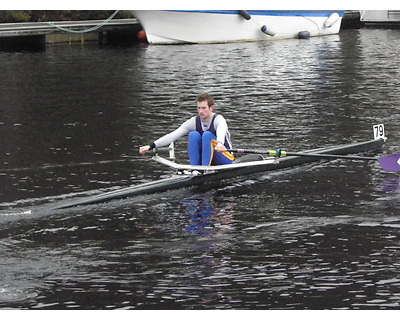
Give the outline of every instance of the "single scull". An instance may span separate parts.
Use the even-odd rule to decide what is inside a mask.
[[[169,160],[156,155],[152,159],[177,171],[171,177],[143,184],[127,187],[97,195],[83,198],[55,207],[58,209],[93,204],[140,195],[156,193],[176,189],[216,182],[234,177],[263,172],[273,171],[296,166],[312,162],[323,160],[323,155],[343,155],[360,153],[368,151],[372,151],[381,149],[385,141],[384,135],[369,141],[353,143],[331,147],[303,151],[301,155],[289,156],[282,158],[267,158],[265,159],[228,165],[208,167],[201,166],[181,165]],[[182,174],[187,170],[190,174]],[[318,158],[316,155],[322,155]]]

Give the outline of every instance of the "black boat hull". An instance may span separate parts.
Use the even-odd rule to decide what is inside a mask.
[[[105,202],[118,199],[147,194],[163,192],[169,190],[183,188],[228,179],[234,177],[252,174],[262,172],[274,171],[322,160],[314,156],[310,157],[304,156],[288,156],[290,157],[280,158],[278,162],[274,163],[267,163],[263,165],[244,167],[214,172],[202,175],[173,175],[172,177],[148,183],[127,187],[97,195],[78,199],[56,207],[56,209],[60,209]],[[305,153],[333,154],[338,155],[352,154],[381,149],[384,143],[384,139],[377,139],[364,142],[342,145],[334,147],[323,148],[303,151]]]

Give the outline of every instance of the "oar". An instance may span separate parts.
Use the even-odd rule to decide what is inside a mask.
[[[281,150],[259,150],[237,149],[228,149],[229,152],[240,153],[265,154],[276,157],[291,156],[299,156],[314,157],[325,158],[338,159],[359,160],[378,161],[384,171],[400,171],[400,154],[396,154],[388,155],[376,158],[377,157],[368,157],[356,156],[342,155],[326,154],[312,153],[290,152],[285,151]]]

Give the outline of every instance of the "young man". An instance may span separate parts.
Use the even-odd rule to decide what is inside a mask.
[[[225,149],[232,149],[230,135],[226,121],[223,116],[214,113],[214,99],[207,94],[200,94],[196,100],[198,115],[193,117],[186,121],[177,129],[171,133],[167,134],[150,144],[140,147],[139,152],[142,154],[154,148],[165,146],[189,133],[188,144],[188,154],[191,165],[206,165],[204,166],[229,164],[233,162],[234,156]]]

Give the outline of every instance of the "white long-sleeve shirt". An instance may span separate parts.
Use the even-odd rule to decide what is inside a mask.
[[[184,136],[192,131],[196,131],[196,116],[194,116],[186,121],[178,128],[172,132],[154,141],[155,147],[161,147],[166,146]],[[229,134],[227,123],[225,119],[222,115],[216,115],[214,122],[214,127],[216,131],[217,140],[223,144],[225,144],[225,139],[227,140],[231,149],[230,132]],[[207,131],[210,127],[214,114],[212,112],[211,121],[206,123],[201,120],[201,123],[203,131]]]

